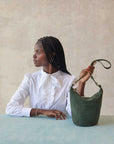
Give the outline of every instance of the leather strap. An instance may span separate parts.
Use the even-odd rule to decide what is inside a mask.
[[[98,59],[94,60],[91,64],[92,65],[96,62],[102,63],[100,64],[106,69],[112,68],[111,67],[111,62],[105,59]],[[107,62],[109,65],[110,66],[105,66],[103,63],[103,61]]]
[[[111,68],[111,62],[105,59],[97,59],[91,62],[93,63],[89,64],[92,66],[95,62],[99,62],[105,69],[107,69]],[[92,75],[90,76],[93,81],[94,81],[97,86],[101,87],[102,86],[98,84],[95,80],[93,76]],[[83,75],[79,78],[79,79],[75,81],[73,85],[77,83],[80,79],[84,77],[87,73]],[[103,63],[104,61],[108,63],[109,65],[110,66],[105,66]],[[74,88],[73,87],[73,89],[74,89]]]

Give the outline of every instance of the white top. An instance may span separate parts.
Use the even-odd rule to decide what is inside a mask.
[[[32,108],[47,109],[53,110],[54,109],[62,111],[64,114],[68,114],[71,116],[70,97],[70,89],[72,84],[76,78],[74,75],[70,75],[61,71],[60,70],[56,72],[51,74],[47,73],[42,69],[38,71],[33,73],[26,73],[24,76],[24,78],[17,91],[15,92],[10,101],[7,105],[6,110],[6,114],[10,115],[19,116],[30,116],[30,112]],[[23,106],[26,98],[27,98],[28,95],[30,99],[30,108],[26,108]]]

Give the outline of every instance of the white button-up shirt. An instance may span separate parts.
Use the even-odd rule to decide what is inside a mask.
[[[19,116],[30,116],[30,112],[32,108],[37,108],[41,109],[52,110],[54,109],[59,110],[66,114],[68,114],[71,116],[70,97],[70,89],[72,85],[72,84],[76,78],[74,75],[70,75],[61,71],[60,70],[56,72],[51,74],[47,73],[42,69],[38,71],[33,73],[26,73],[24,76],[24,78],[17,91],[15,92],[10,101],[7,105],[6,110],[6,114],[10,115]],[[27,96],[29,96],[30,102],[30,107],[28,108],[24,107],[24,103]]]

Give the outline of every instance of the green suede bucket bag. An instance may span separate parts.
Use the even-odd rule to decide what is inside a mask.
[[[101,85],[98,84],[95,80],[92,75],[90,76],[91,78],[99,88],[99,91],[92,96],[90,97],[84,97],[79,95],[77,91],[77,89],[73,88],[74,85],[76,83],[83,77],[86,75],[87,74],[85,74],[76,81],[75,82],[74,84],[72,84],[70,91],[70,98],[71,108],[72,120],[75,125],[82,126],[92,126],[97,124],[99,119],[101,107],[102,102],[103,90],[101,86]],[[96,62],[100,62],[104,68],[108,69],[111,68],[111,63],[107,60],[103,59],[96,59],[98,60],[94,60],[91,64],[92,65]],[[110,66],[108,67],[107,67],[103,65],[102,61],[103,61],[107,62]]]

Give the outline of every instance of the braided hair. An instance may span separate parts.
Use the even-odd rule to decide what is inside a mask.
[[[52,64],[52,66],[58,70],[60,70],[70,75],[71,75],[68,71],[66,65],[64,52],[63,47],[60,41],[56,38],[52,36],[47,36],[43,37],[39,39],[37,39],[39,40],[35,43],[38,44],[40,43],[43,47],[45,53],[50,64]]]

